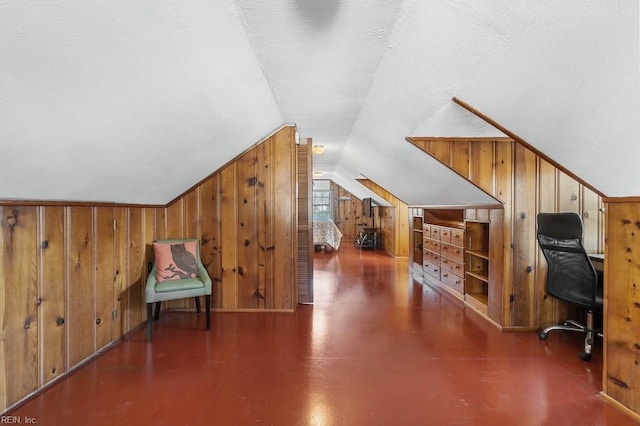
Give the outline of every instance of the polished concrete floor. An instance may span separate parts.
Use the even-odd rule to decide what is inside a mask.
[[[315,305],[300,305],[295,313],[213,313],[210,333],[204,330],[204,317],[191,313],[167,313],[155,325],[153,344],[146,344],[143,329],[10,414],[36,420],[39,425],[521,425],[630,425],[634,422],[598,398],[602,380],[602,347],[598,343],[591,363],[579,360],[580,338],[570,334],[553,334],[542,343],[534,333],[503,333],[459,302],[411,281],[407,260],[395,260],[379,252],[361,251],[344,242],[339,252],[315,254]]]

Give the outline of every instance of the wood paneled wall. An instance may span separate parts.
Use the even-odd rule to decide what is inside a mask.
[[[334,222],[343,235],[342,240],[348,242],[354,241],[358,231],[358,225],[363,224],[368,227],[371,227],[374,219],[363,216],[363,207],[362,200],[356,197],[351,193],[331,180],[330,187],[331,193],[333,197],[334,218]],[[352,199],[348,201],[340,201],[339,197],[347,197]]]
[[[606,229],[607,237],[605,245],[605,298],[603,392],[606,396],[621,404],[635,413],[640,420],[640,371],[639,367],[640,353],[640,199],[606,199]]]
[[[189,237],[199,237],[202,243],[202,257],[214,283],[213,306],[220,310],[249,310],[260,309],[292,311],[296,303],[296,172],[295,128],[285,127],[166,206],[154,207],[91,205],[37,205],[33,203],[0,203],[0,412],[68,372],[101,349],[133,330],[146,320],[144,295],[148,266],[153,259],[151,244],[155,239]],[[191,308],[193,300],[171,302],[171,308]]]
[[[537,212],[576,212],[582,216],[585,227],[585,245],[589,252],[602,252],[604,239],[604,211],[601,197],[583,184],[565,173],[531,150],[509,138],[427,138],[411,137],[409,141],[500,201],[503,207],[503,240],[504,312],[493,319],[503,326],[531,328],[542,327],[563,320],[570,308],[565,304],[547,296],[544,286],[546,271],[546,263],[537,246],[535,235]]]
[[[380,230],[382,237],[383,249],[390,255],[394,257],[409,257],[409,221],[408,206],[403,202],[388,191],[369,179],[358,179],[359,182],[379,196],[389,202],[394,207],[377,207],[379,220],[376,225]]]

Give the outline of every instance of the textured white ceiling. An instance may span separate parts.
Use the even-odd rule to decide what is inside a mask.
[[[470,0],[235,0],[165,2],[3,0],[0,9],[0,198],[164,204],[285,123],[295,123],[301,135],[327,147],[324,155],[315,157],[315,167],[361,197],[371,194],[353,179],[363,174],[410,204],[483,204],[494,200],[406,142],[406,136],[483,136],[500,134],[451,102],[456,96],[502,124],[609,196],[640,195],[640,169],[636,164],[640,131],[640,14],[637,0],[567,1],[496,0],[481,2]]]

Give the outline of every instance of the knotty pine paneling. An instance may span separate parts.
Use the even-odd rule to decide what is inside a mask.
[[[235,202],[236,192],[236,165],[235,163],[224,168],[221,173],[221,227],[220,231],[221,239],[221,280],[220,285],[221,297],[219,307],[225,309],[235,309],[238,305],[237,260],[237,243],[238,239],[237,228],[237,203]]]
[[[3,285],[0,292],[0,330],[2,337],[0,341],[0,386],[3,407],[14,403],[27,394],[37,389],[39,382],[38,376],[39,358],[38,348],[39,328],[37,308],[38,304],[38,282],[36,258],[37,236],[37,207],[8,206],[0,209],[0,224],[3,230],[0,234],[1,251],[0,275]]]
[[[514,163],[515,180],[514,201],[514,241],[519,242],[514,246],[513,257],[513,267],[514,273],[511,291],[513,298],[511,306],[511,325],[520,326],[526,326],[534,323],[533,315],[535,306],[534,299],[534,280],[535,254],[537,249],[535,233],[536,225],[535,205],[536,199],[536,167],[537,163],[535,154],[519,145],[515,145]]]
[[[449,141],[445,140],[432,140],[428,145],[429,153],[435,158],[445,164],[450,164],[450,145]]]
[[[201,256],[203,263],[209,272],[213,287],[212,292],[212,306],[218,306],[221,299],[220,283],[221,279],[220,231],[220,214],[219,191],[220,173],[200,184],[199,191],[201,214]]]
[[[558,181],[557,186],[558,210],[560,212],[571,212],[580,214],[580,201],[579,197],[580,193],[580,186],[578,182],[562,171],[557,171],[557,177]]]
[[[263,143],[256,148],[258,161],[256,171],[256,175],[258,187],[257,196],[257,220],[258,226],[257,230],[258,244],[257,256],[258,274],[258,290],[265,298],[261,305],[268,309],[274,309],[276,305],[273,295],[276,284],[273,279],[275,271],[274,267],[275,263],[274,252],[276,238],[274,225],[275,223],[273,214],[275,205],[278,201],[278,195],[275,191],[274,180],[274,158],[276,151],[272,143]]]
[[[372,226],[373,222],[371,218],[364,218],[362,200],[332,181],[330,182],[330,188],[333,199],[334,207],[334,222],[343,235],[342,240],[344,242],[350,243],[354,241],[358,231],[358,224],[364,224],[368,227]],[[350,198],[350,200],[340,201],[340,197]]]
[[[640,414],[640,370],[637,365],[640,354],[640,249],[640,203],[625,200],[606,203],[606,218],[605,269],[604,274],[605,278],[604,295],[605,299],[603,389],[604,394],[625,406],[637,414]]]
[[[450,161],[447,163],[449,167],[465,178],[469,179],[470,175],[470,154],[469,141],[465,140],[456,140],[451,142],[450,147]]]
[[[487,314],[490,318],[500,324],[505,313],[505,305],[508,305],[508,299],[504,294],[508,288],[504,283],[504,269],[500,267],[500,262],[493,261],[488,273],[490,285],[488,287],[488,299]],[[489,245],[490,259],[500,259],[504,252],[504,245],[499,243],[505,240],[504,232],[505,228],[503,225],[504,221],[504,209],[491,209],[487,211],[489,218],[488,217],[490,238]]]
[[[201,215],[199,200],[199,187],[198,187],[188,193],[184,198],[184,237],[189,236],[201,236],[200,221]]]
[[[77,207],[67,207],[67,266],[67,298],[68,302],[67,311],[67,328],[69,343],[68,349],[69,365],[74,365],[88,357],[94,352],[94,335],[95,329],[93,325],[95,292],[92,284],[94,264],[93,253],[93,216],[91,207]]]
[[[588,252],[599,253],[603,253],[603,242],[604,216],[601,199],[597,194],[588,188],[581,186],[581,195],[582,203],[581,214],[584,226],[583,244]]]
[[[566,304],[560,302],[553,297],[546,294],[546,278],[547,266],[542,253],[538,246],[536,253],[536,262],[538,266],[536,270],[535,285],[535,291],[538,302],[537,319],[537,323],[542,327],[554,324],[560,316],[566,316]],[[537,191],[538,195],[538,202],[537,211],[542,212],[553,212],[557,211],[557,193],[558,171],[552,164],[543,159],[538,159]],[[562,315],[557,311],[563,309]]]
[[[176,239],[185,238],[185,216],[184,211],[185,197],[181,197],[176,201],[165,209],[166,220],[166,227],[167,239]]]
[[[473,141],[469,145],[470,150],[469,157],[473,159],[470,163],[470,180],[482,189],[489,194],[494,195],[494,162],[493,141],[483,141]]]
[[[283,283],[280,285],[274,285],[272,297],[273,295],[274,308],[281,309],[293,309],[297,303],[296,290],[297,257],[295,251],[297,247],[296,214],[296,198],[295,200],[297,174],[294,136],[294,130],[277,132],[273,139],[274,159],[273,168],[273,182],[274,194],[277,198],[273,208],[274,251],[273,256],[277,260],[274,266],[273,283]],[[286,258],[290,261],[280,261]]]
[[[394,207],[377,207],[378,222],[376,224],[382,237],[382,248],[390,255],[396,257],[409,257],[409,211],[407,205],[388,191],[369,179],[357,179],[360,183],[390,203]]]
[[[68,365],[66,361],[66,342],[65,335],[66,329],[65,320],[66,296],[65,285],[66,281],[65,258],[65,207],[39,207],[40,224],[39,253],[40,297],[42,301],[40,309],[40,336],[39,345],[42,350],[42,379],[41,386],[48,383],[63,373],[67,371]]]
[[[114,231],[115,207],[98,207],[94,209],[93,252],[95,276],[94,282],[95,294],[95,305],[96,309],[94,320],[96,329],[95,334],[95,350],[101,349],[113,341],[112,313],[114,305],[115,291],[115,236]]]
[[[146,283],[145,241],[144,234],[144,222],[143,209],[137,208],[128,208],[128,234],[128,249],[127,253],[128,269],[127,291],[128,299],[128,306],[125,308],[128,315],[128,330],[132,329],[141,323],[146,319],[146,304],[144,301],[144,290]]]
[[[238,203],[245,204],[238,191],[237,163],[232,162],[169,205],[156,207],[119,207],[82,205],[0,206],[0,334],[0,411],[4,411],[27,395],[69,371],[101,348],[133,331],[147,320],[144,296],[148,264],[152,259],[151,242],[156,239],[196,237],[202,240],[202,256],[214,283],[213,306],[219,309],[242,310],[236,302],[238,249],[245,242],[238,240]],[[294,128],[287,127],[253,148],[258,161],[253,165],[258,193],[253,199],[253,217],[245,212],[244,220],[254,223],[257,256],[243,259],[254,271],[263,271],[256,284],[267,298],[260,307],[288,311],[294,309],[296,300],[296,168]],[[189,300],[179,308],[192,308],[193,302]]]
[[[590,252],[602,252],[604,237],[604,220],[600,196],[526,147],[508,138],[483,139],[445,138],[408,138],[410,142],[433,156],[495,197],[502,203],[504,216],[502,237],[504,250],[502,267],[504,279],[503,300],[504,312],[499,324],[509,327],[541,327],[562,321],[573,314],[567,304],[555,300],[547,295],[544,286],[546,275],[546,264],[537,247],[535,236],[535,219],[538,212],[571,211],[581,214],[584,224],[585,245]],[[468,209],[465,218],[484,221],[483,210]],[[468,170],[465,166],[466,158],[469,163]],[[449,149],[443,147],[446,143],[450,144]],[[490,156],[490,143],[493,151]]]
[[[237,188],[236,206],[237,216],[237,259],[238,307],[243,308],[258,308],[265,301],[259,296],[264,296],[264,293],[260,293],[257,287],[258,283],[258,262],[256,262],[258,245],[257,238],[258,234],[257,213],[257,191],[260,187],[256,177],[257,149],[246,153],[237,160],[237,168],[236,172]]]

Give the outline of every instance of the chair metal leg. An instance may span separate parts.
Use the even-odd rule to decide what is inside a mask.
[[[152,318],[153,303],[147,303],[147,325],[146,338],[146,342],[151,342],[152,338],[152,322],[153,316]]]
[[[156,320],[157,321],[159,317],[161,302],[156,302],[155,309],[154,320]]]
[[[571,331],[575,331],[585,333],[584,347],[584,351],[580,353],[580,358],[584,361],[589,361],[592,357],[592,347],[596,336],[603,337],[603,334],[601,330],[594,330],[593,325],[594,315],[592,310],[588,310],[586,316],[587,324],[583,325],[573,320],[567,320],[561,325],[556,325],[550,326],[539,332],[538,336],[541,340],[545,340],[548,336],[549,332],[556,330]]]
[[[205,302],[206,322],[206,329],[210,331],[210,312],[211,300],[211,296],[209,295],[205,295]]]
[[[592,356],[592,346],[594,341],[593,318],[593,313],[590,309],[587,313],[587,317],[586,334],[584,344],[584,351],[580,355],[581,359],[585,361],[589,361]]]
[[[196,311],[199,315],[200,311],[200,302],[199,297],[194,297],[196,309]]]

